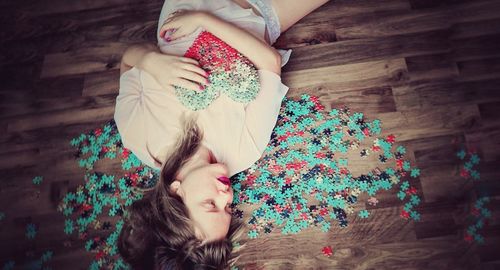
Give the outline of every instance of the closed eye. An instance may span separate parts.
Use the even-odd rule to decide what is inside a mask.
[[[208,200],[204,202],[206,208],[209,209],[209,212],[218,212],[216,205],[214,200]],[[225,208],[225,212],[231,215],[232,213],[232,208],[231,210],[230,205],[232,204],[228,203]]]
[[[215,202],[212,200],[207,200],[205,203],[205,207],[209,209],[215,209],[216,207]]]

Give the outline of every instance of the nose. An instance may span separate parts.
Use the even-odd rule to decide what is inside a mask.
[[[222,163],[218,163],[220,162],[212,164],[216,169],[215,170],[221,175],[228,175],[229,173],[229,169],[226,164]]]
[[[232,203],[233,199],[233,193],[232,188],[228,185],[224,185],[224,188],[220,189],[218,199],[222,210],[228,203]]]

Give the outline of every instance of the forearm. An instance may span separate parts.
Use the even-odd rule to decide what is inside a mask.
[[[209,13],[203,13],[202,18],[200,21],[201,26],[211,33],[219,38],[248,58],[258,69],[268,69],[280,75],[281,73],[281,55],[271,46],[264,41],[260,39],[243,29],[231,23],[219,18],[216,16]]]
[[[160,52],[160,51],[157,45],[149,43],[143,43],[139,44],[135,44],[127,48],[122,57],[120,68],[120,75],[126,71],[134,67],[145,70],[145,60],[147,55],[153,52]]]

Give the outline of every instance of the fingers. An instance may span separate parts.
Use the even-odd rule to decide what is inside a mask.
[[[179,57],[181,61],[188,63],[193,63],[191,64],[199,65],[199,62],[196,60],[192,58],[180,56],[181,57]]]
[[[203,91],[199,88],[201,87],[197,84],[188,80],[181,78],[174,83],[172,84],[189,89],[196,91]]]
[[[167,37],[170,37],[172,32],[174,32],[176,29],[169,28],[167,29],[168,26],[165,26],[165,28],[162,27],[159,34],[161,38],[165,39]],[[167,35],[168,33],[168,36]]]
[[[171,29],[175,32],[175,31],[177,27],[172,23],[171,25],[170,22],[175,19],[177,15],[181,14],[184,10],[185,9],[179,9],[168,15],[167,19],[164,21],[162,26],[160,29],[160,37],[163,38],[166,32]]]
[[[159,34],[162,39],[164,39],[168,37],[169,37],[171,40],[173,36],[179,29],[176,25],[175,23],[170,23],[163,25],[160,29]]]
[[[160,30],[159,33],[161,38],[164,38],[164,36],[169,27],[168,24],[170,21],[170,19],[166,19],[163,23],[161,27],[160,26]]]
[[[205,76],[198,73],[199,72],[203,74],[204,70],[197,66],[191,63],[185,63],[179,71],[178,70],[177,76],[178,80],[174,84],[185,88],[197,91],[204,91],[199,87],[201,86],[205,87],[209,84],[208,80]]]
[[[176,27],[174,23],[168,23],[163,26],[160,30],[160,37],[168,41],[172,41],[186,36],[182,27]]]
[[[178,30],[178,27],[175,21],[174,22],[170,21],[174,18],[173,17],[166,20],[160,29],[159,34],[161,38],[165,38],[165,33],[166,35],[168,31],[169,36],[170,36]]]
[[[187,64],[184,68],[188,69],[199,74],[204,77],[208,77],[208,72],[207,72],[199,66],[199,64],[197,60],[191,58],[185,57],[181,57],[181,61],[185,62]]]
[[[190,80],[194,82],[198,82],[200,85],[204,85],[205,86],[209,84],[208,79],[204,76],[192,70],[197,68],[197,67],[191,64],[186,64],[185,69],[180,71],[179,77],[181,77]]]

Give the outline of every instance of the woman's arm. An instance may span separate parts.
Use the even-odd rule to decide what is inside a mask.
[[[272,0],[271,3],[278,17],[280,25],[280,32],[282,33],[287,30],[293,25],[304,17],[324,4],[331,0],[312,0],[302,1],[276,0]]]
[[[200,25],[248,58],[258,69],[264,69],[269,70],[281,76],[281,55],[271,46],[264,41],[256,37],[245,30],[210,13],[202,11],[200,11],[198,19]]]
[[[120,66],[120,75],[129,70],[133,67],[136,67],[140,69],[146,70],[145,60],[147,59],[147,55],[154,52],[161,53],[157,45],[148,43],[142,43],[140,44],[135,44],[127,48],[123,54]]]
[[[173,91],[173,86],[175,85],[194,90],[201,90],[200,86],[208,84],[207,78],[208,74],[201,68],[196,60],[190,58],[162,53],[156,44],[149,43],[133,44],[124,52],[120,66],[120,75],[134,67],[145,71],[152,75],[163,88]]]

